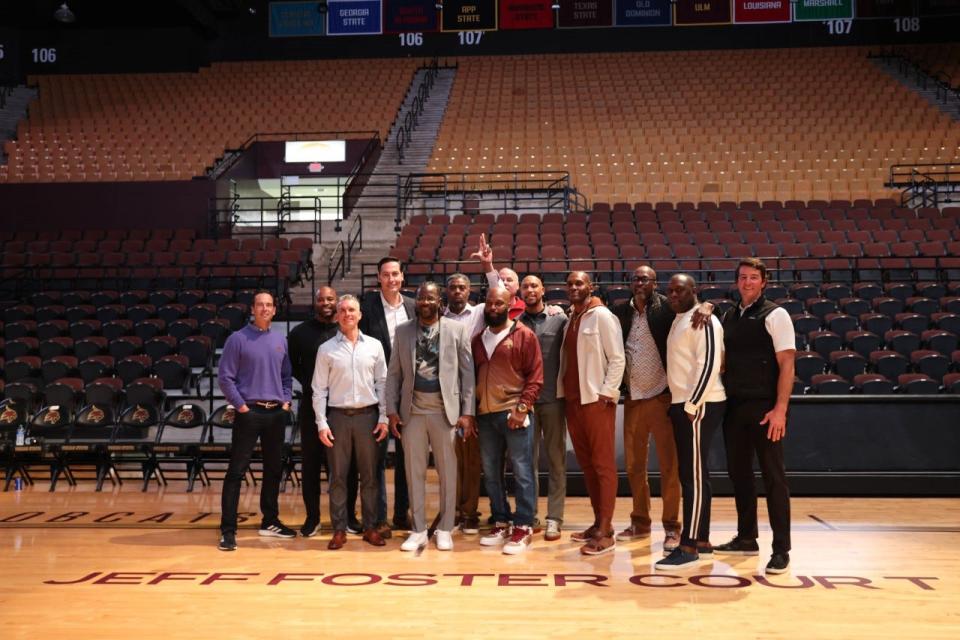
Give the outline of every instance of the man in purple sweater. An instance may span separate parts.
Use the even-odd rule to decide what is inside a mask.
[[[253,322],[230,335],[225,344],[219,365],[218,378],[220,387],[228,403],[236,408],[237,416],[232,435],[231,458],[223,484],[220,550],[231,551],[236,549],[237,514],[241,484],[259,436],[263,455],[263,476],[260,500],[260,507],[263,517],[258,535],[269,537],[294,538],[297,534],[279,520],[278,496],[281,476],[285,418],[292,398],[292,368],[284,336],[269,329],[276,310],[273,295],[267,291],[258,291],[253,298]]]

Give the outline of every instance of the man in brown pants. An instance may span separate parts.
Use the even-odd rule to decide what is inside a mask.
[[[666,373],[666,341],[675,315],[668,305],[666,297],[656,291],[656,272],[647,265],[635,269],[632,279],[633,298],[613,309],[621,325],[627,363],[624,379],[625,392],[624,409],[624,446],[625,464],[633,501],[630,525],[616,536],[619,542],[650,537],[651,529],[651,501],[647,465],[650,435],[655,441],[660,474],[660,487],[663,504],[661,519],[665,535],[663,548],[667,553],[677,547],[680,540],[680,490],[677,455],[672,423],[668,415],[671,400]]]
[[[625,359],[619,320],[592,294],[594,287],[591,277],[583,271],[573,271],[566,279],[568,298],[572,305],[561,351],[557,396],[565,398],[565,408],[568,428],[578,463],[582,471],[594,514],[594,523],[583,532],[572,534],[571,540],[585,543],[581,548],[581,554],[598,555],[614,550],[615,540],[612,522],[617,490],[617,470],[615,456],[615,416]]]

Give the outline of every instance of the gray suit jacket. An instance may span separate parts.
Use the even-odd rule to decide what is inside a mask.
[[[475,375],[468,327],[462,323],[441,316],[439,340],[439,377],[446,418],[453,426],[461,415],[475,415]],[[416,369],[416,341],[417,319],[398,324],[388,370],[386,392],[387,415],[398,414],[405,423],[410,416]]]

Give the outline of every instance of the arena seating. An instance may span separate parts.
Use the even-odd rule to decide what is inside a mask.
[[[642,263],[654,267],[662,284],[676,271],[692,272],[701,283],[701,296],[714,302],[722,311],[734,304],[737,294],[732,282],[737,257],[751,254],[765,258],[772,269],[767,295],[790,311],[798,339],[797,371],[800,389],[807,393],[927,392],[933,388],[955,393],[957,386],[949,374],[960,370],[960,208],[912,209],[896,207],[892,200],[831,201],[742,202],[729,208],[702,202],[699,207],[665,203],[596,203],[591,213],[417,215],[409,219],[390,254],[407,262],[408,285],[456,271],[468,273],[482,287],[479,263],[471,257],[482,233],[489,239],[497,263],[524,273],[541,273],[548,288],[546,297],[555,304],[568,305],[561,283],[569,269],[592,270],[609,305],[630,297],[625,276]]]
[[[281,292],[307,275],[312,263],[312,238],[252,240],[195,238],[194,230],[66,230],[9,234],[3,238],[2,275],[7,284],[19,280],[24,299],[3,309],[0,325],[0,387],[5,398],[17,402],[17,411],[32,417],[31,433],[42,436],[47,444],[53,484],[61,473],[72,484],[71,464],[95,464],[100,486],[112,468],[109,462],[119,450],[109,450],[122,432],[98,432],[91,443],[77,442],[76,428],[91,405],[107,413],[99,419],[113,427],[148,427],[137,407],[159,420],[166,399],[199,394],[199,377],[215,366],[215,355],[230,332],[241,327],[248,317],[254,288],[264,286]]]
[[[591,200],[628,201],[739,201],[882,198],[895,195],[882,185],[892,164],[960,162],[960,131],[952,120],[869,61],[866,48],[839,48],[554,55],[460,59],[457,78],[430,165],[432,172],[570,170],[573,184]]]
[[[0,166],[0,182],[186,180],[202,174],[228,148],[237,148],[257,132],[378,131],[384,139],[419,62],[412,59],[380,60],[347,60],[217,63],[196,73],[71,75],[30,78],[39,88],[39,98],[30,106],[28,119],[19,124],[16,139],[4,144],[9,164]]]

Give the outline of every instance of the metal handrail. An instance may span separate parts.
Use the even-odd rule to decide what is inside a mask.
[[[416,94],[409,109],[404,117],[404,121],[397,132],[396,144],[399,164],[403,164],[405,150],[412,139],[412,132],[419,123],[419,117],[423,112],[431,90],[439,73],[439,61],[434,57],[428,66],[421,67],[416,71],[426,70],[424,77],[419,84],[416,90]]]

